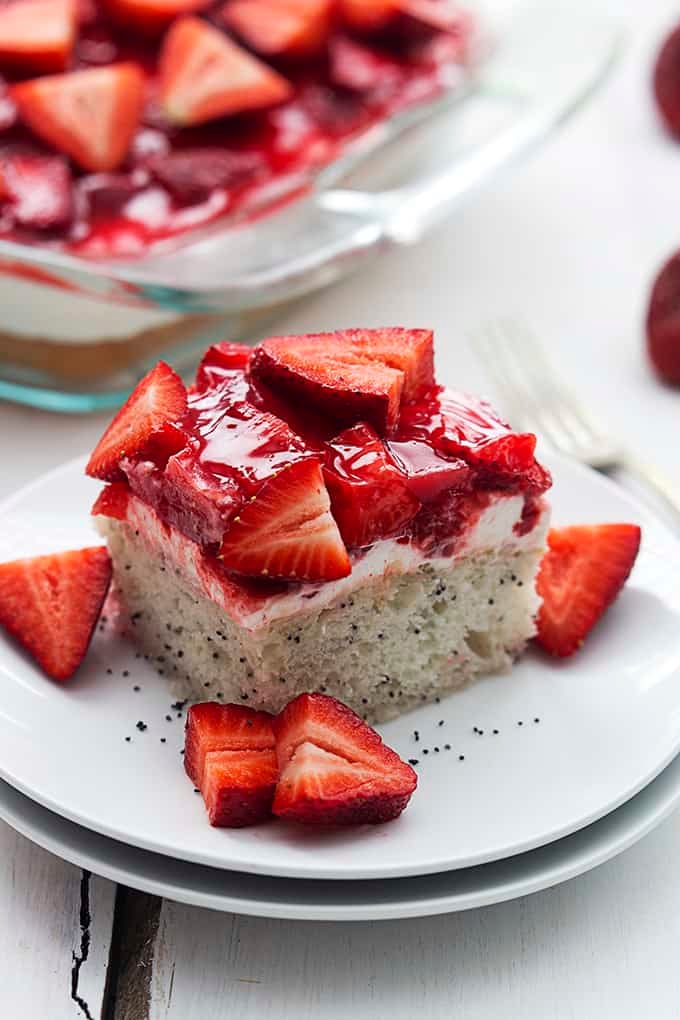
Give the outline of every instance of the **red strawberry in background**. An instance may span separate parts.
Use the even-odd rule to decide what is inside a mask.
[[[641,539],[640,527],[632,524],[601,524],[574,526],[551,530],[548,536],[548,551],[543,558],[535,586],[543,601],[539,612],[537,641],[545,650],[558,657],[570,656],[579,648],[588,634],[619,594],[635,563]]]
[[[165,460],[184,445],[184,436],[176,426],[186,411],[187,403],[186,391],[181,379],[168,365],[161,361],[140,382],[107,428],[92,454],[86,467],[86,474],[107,481],[123,481],[125,477],[120,467],[122,457],[149,455]]]
[[[185,770],[196,787],[202,792],[211,825],[218,827],[241,827],[262,821],[269,817],[278,774],[272,718],[268,713],[237,705],[207,702],[191,706],[188,712],[184,756]]]
[[[175,21],[164,39],[160,57],[160,102],[166,116],[174,123],[182,125],[199,124],[219,117],[275,105],[290,97],[291,88],[286,79],[230,39],[225,34],[198,18],[187,16]]]
[[[230,0],[222,10],[222,19],[227,26],[243,39],[246,44],[265,56],[306,57],[319,53],[326,43],[331,28],[332,0]]]
[[[647,347],[650,359],[659,378],[672,385],[680,385],[680,252],[676,252],[665,264],[660,271],[654,283],[650,297],[646,323]]]
[[[162,33],[174,19],[181,15],[202,11],[212,5],[212,0],[104,0],[104,5],[112,20],[123,25],[128,25],[146,35],[157,35]]]
[[[72,159],[84,169],[94,171],[114,170],[123,160],[140,119],[144,97],[144,76],[136,64],[129,62],[33,79],[14,86],[11,94],[18,106],[21,117],[36,135]]]
[[[94,547],[13,561],[0,564],[0,624],[21,643],[50,677],[61,682],[71,677],[85,656],[111,580],[111,560],[105,547]]]
[[[68,66],[75,40],[77,15],[75,0],[11,0],[6,5],[0,5],[0,67],[17,69],[23,72],[40,73],[59,72]]]
[[[292,701],[273,722],[280,776],[273,805],[274,814],[285,819],[318,826],[328,826],[386,822],[401,815],[417,785],[417,776],[413,769],[383,743],[378,733],[361,720],[352,710],[335,699],[321,694],[303,694]]]
[[[653,88],[658,109],[667,128],[674,136],[680,137],[680,24],[666,38],[657,56],[653,74]]]

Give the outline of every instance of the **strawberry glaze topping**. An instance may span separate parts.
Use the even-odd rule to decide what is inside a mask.
[[[178,398],[163,375],[142,380],[143,409],[155,435],[181,435],[181,446],[168,454],[167,447],[144,436],[138,420],[140,399],[129,399],[136,420],[116,419],[114,434],[134,437],[139,453],[129,448],[117,467],[133,492],[153,508],[160,518],[200,545],[209,557],[221,556],[221,568],[240,574],[286,580],[327,580],[347,572],[345,548],[356,558],[361,550],[387,537],[415,544],[428,556],[452,555],[463,535],[498,495],[521,495],[525,508],[514,529],[518,536],[530,532],[539,518],[550,477],[534,458],[535,436],[513,433],[485,402],[433,385],[415,400],[401,405],[394,429],[381,434],[361,419],[341,432],[319,412],[301,411],[288,396],[262,386],[249,373],[258,356],[236,344],[218,344],[208,350],[197,373],[197,385],[188,391],[185,412],[177,416]],[[107,431],[90,461],[91,474],[108,479],[120,477],[110,466],[111,440]],[[361,358],[382,357],[385,330],[368,331]],[[431,337],[423,344],[418,357],[431,361]],[[344,332],[333,335],[336,346],[343,342]],[[311,390],[316,400],[318,381],[314,379]]]

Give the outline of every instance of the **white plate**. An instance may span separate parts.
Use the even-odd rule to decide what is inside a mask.
[[[73,863],[112,880],[168,899],[216,910],[279,919],[329,921],[362,921],[420,917],[466,910],[511,900],[558,884],[582,874],[607,861],[634,844],[664,820],[680,801],[680,760],[678,756],[651,784],[614,812],[578,832],[539,849],[490,864],[434,875],[402,879],[349,882],[271,878],[227,871],[181,861],[126,845],[74,824],[38,805],[6,784],[0,782],[0,818],[44,848]]]
[[[98,635],[84,667],[68,686],[47,681],[12,642],[0,638],[0,776],[45,806],[80,824],[137,846],[187,860],[240,871],[297,878],[349,879],[421,875],[479,864],[533,849],[585,826],[623,803],[654,778],[680,749],[680,546],[668,531],[625,492],[604,479],[563,459],[553,460],[555,517],[558,521],[639,520],[644,528],[643,548],[631,580],[620,599],[578,655],[559,665],[533,652],[508,676],[486,680],[438,705],[427,706],[382,727],[385,739],[405,757],[419,756],[420,788],[402,819],[385,826],[322,834],[275,822],[244,831],[215,830],[207,826],[200,797],[193,793],[181,767],[182,721],[168,710],[172,700],[161,679],[124,641],[106,632]],[[82,462],[74,462],[48,475],[3,504],[0,559],[91,543],[93,535],[88,510],[98,486],[82,476]],[[452,750],[422,756],[422,748],[448,744]],[[134,728],[138,719],[149,724],[144,734]],[[421,744],[414,744],[413,729],[420,730]]]

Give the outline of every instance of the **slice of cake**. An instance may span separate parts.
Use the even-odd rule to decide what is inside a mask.
[[[266,340],[253,350],[225,342],[208,349],[190,390],[161,362],[140,384],[103,436],[88,464],[88,474],[108,482],[93,510],[112,553],[116,589],[134,639],[170,680],[175,695],[192,698],[219,698],[277,712],[299,692],[317,690],[337,697],[370,720],[382,720],[462,686],[481,674],[508,669],[535,631],[535,575],[544,548],[549,512],[544,496],[551,479],[534,457],[535,436],[513,433],[485,402],[439,387],[434,379],[432,335],[428,330],[378,329]]]

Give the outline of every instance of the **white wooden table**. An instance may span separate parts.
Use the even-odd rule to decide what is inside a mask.
[[[55,1020],[88,1017],[109,1020],[171,1020],[274,1017],[278,1020],[356,1020],[434,1020],[526,1017],[530,1020],[663,1020],[680,1017],[680,814],[620,858],[559,888],[501,906],[443,918],[367,924],[284,923],[227,916],[154,900],[87,875],[38,849],[0,823],[0,1018]],[[330,292],[316,297],[282,325],[290,332],[353,325],[406,324],[435,326],[439,340],[439,371],[448,381],[473,389],[491,389],[466,342],[466,329],[504,312],[527,317],[552,346],[565,371],[635,451],[676,476],[680,467],[680,393],[664,390],[652,379],[643,360],[641,325],[650,278],[662,258],[680,244],[680,147],[664,138],[656,123],[647,88],[651,56],[660,35],[680,12],[671,0],[612,0],[611,6],[629,22],[629,50],[603,94],[532,161],[478,197],[419,248],[392,255]],[[56,463],[89,449],[102,428],[102,418],[69,419],[8,406],[0,407],[0,497]]]

